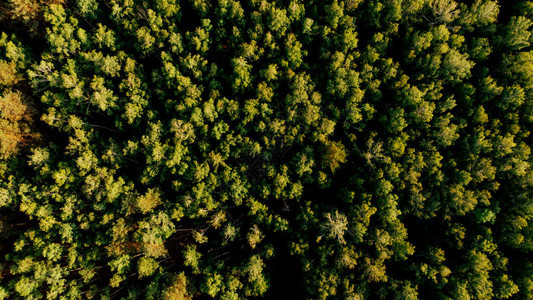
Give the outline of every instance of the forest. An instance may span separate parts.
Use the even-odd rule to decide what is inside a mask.
[[[532,169],[533,87],[533,1],[459,0],[0,0],[0,299],[225,299],[408,299],[533,299],[533,173]]]

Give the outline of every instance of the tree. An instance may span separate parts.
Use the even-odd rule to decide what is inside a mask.
[[[27,106],[22,101],[23,95],[19,92],[8,92],[0,98],[0,158],[6,158],[16,153],[19,147],[29,141],[29,140],[36,135],[30,133],[30,125],[32,121],[31,113]]]
[[[327,235],[328,238],[335,239],[341,244],[345,244],[344,236],[345,232],[348,228],[348,221],[347,217],[343,215],[336,211],[334,215],[328,213],[325,215],[326,221],[324,225],[323,224],[323,229]]]
[[[506,27],[506,34],[503,41],[504,45],[514,50],[518,50],[530,45],[530,39],[531,33],[529,29],[533,24],[530,19],[523,16],[512,16],[509,23]]]

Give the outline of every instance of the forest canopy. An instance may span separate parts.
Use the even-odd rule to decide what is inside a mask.
[[[533,114],[533,1],[445,0],[8,0],[0,2],[0,299],[486,299],[533,299],[533,180],[531,151]]]

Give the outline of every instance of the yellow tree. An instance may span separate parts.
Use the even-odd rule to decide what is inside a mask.
[[[18,92],[12,92],[10,91],[0,98],[0,158],[6,158],[17,152],[19,146],[27,142],[32,136],[29,132],[29,122],[31,122],[31,116],[30,111],[26,105],[22,101],[22,95]]]

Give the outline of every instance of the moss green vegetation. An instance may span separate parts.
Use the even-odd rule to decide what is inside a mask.
[[[533,111],[533,1],[385,0],[9,0],[0,3],[0,299],[333,299],[533,299],[533,179],[531,154]]]

